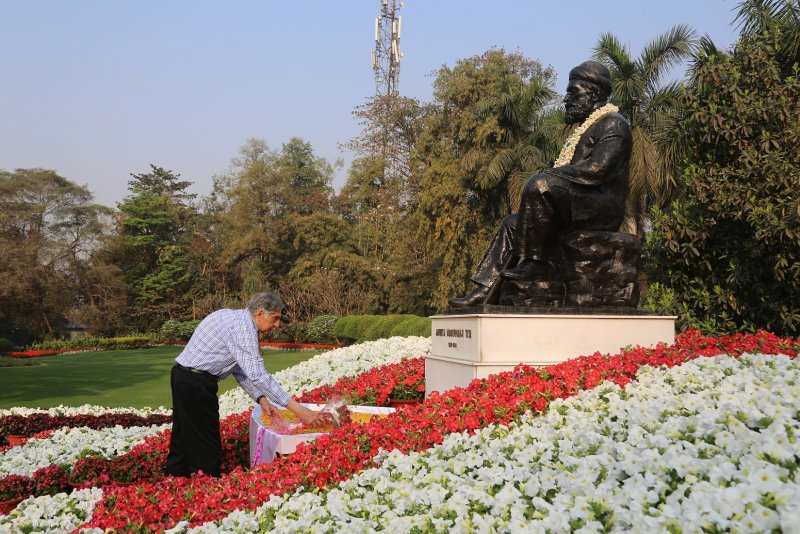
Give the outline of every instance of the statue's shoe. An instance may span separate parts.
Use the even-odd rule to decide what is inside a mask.
[[[525,259],[512,269],[504,269],[500,274],[502,278],[513,280],[528,280],[539,279],[547,275],[548,266],[546,262],[538,261],[529,259]]]
[[[489,288],[485,286],[479,286],[479,288],[468,294],[462,297],[458,297],[449,299],[450,306],[454,308],[463,307],[475,306],[483,303],[488,295]]]

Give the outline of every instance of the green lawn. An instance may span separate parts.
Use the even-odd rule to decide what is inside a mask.
[[[43,365],[26,367],[0,367],[0,408],[21,407],[36,407],[47,408],[59,405],[77,406],[85,403],[114,407],[171,407],[171,395],[169,381],[170,370],[182,347],[165,346],[143,349],[76,353],[36,358]],[[310,358],[322,351],[294,351],[264,350],[265,369],[273,373]],[[234,378],[230,377],[220,383],[220,393],[239,386]]]

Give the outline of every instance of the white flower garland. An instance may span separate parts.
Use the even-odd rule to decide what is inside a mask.
[[[582,135],[601,118],[609,114],[618,112],[619,108],[613,104],[608,103],[590,114],[585,121],[570,134],[561,150],[559,155],[554,164],[554,167],[559,167],[565,165],[570,164],[574,155],[578,143]]]

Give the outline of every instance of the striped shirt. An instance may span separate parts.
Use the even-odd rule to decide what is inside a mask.
[[[255,400],[263,394],[274,404],[285,406],[291,399],[274,377],[264,369],[264,363],[259,344],[258,333],[254,320],[247,309],[222,309],[212,313],[202,320],[195,330],[186,346],[176,359],[177,364],[204,371],[223,379],[232,374],[244,390]]]

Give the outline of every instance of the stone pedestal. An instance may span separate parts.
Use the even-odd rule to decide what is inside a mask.
[[[659,342],[674,343],[674,316],[668,317],[638,314],[602,315],[570,314],[568,309],[556,314],[476,313],[452,314],[432,317],[432,354],[426,358],[426,396],[431,392],[466,386],[472,380],[512,369],[520,363],[536,366],[544,366],[562,362],[569,359],[594,353],[613,354],[627,346],[653,346]]]

